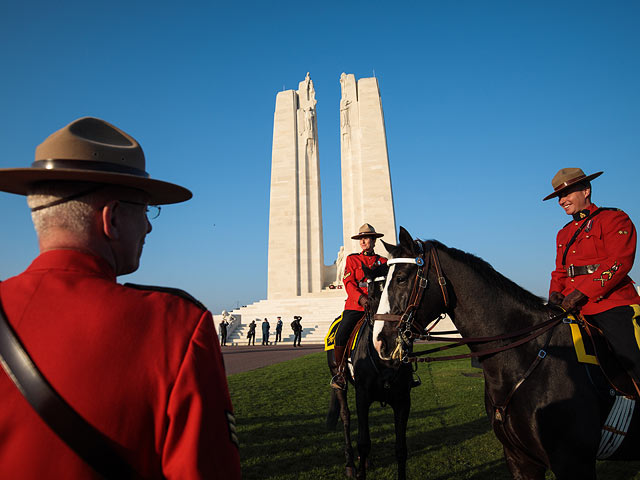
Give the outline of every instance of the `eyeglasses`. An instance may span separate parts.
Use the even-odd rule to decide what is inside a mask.
[[[161,212],[161,207],[158,205],[149,205],[145,203],[124,200],[120,200],[120,202],[125,203],[136,205],[145,206],[145,212],[147,216],[148,220],[153,220],[159,217]]]

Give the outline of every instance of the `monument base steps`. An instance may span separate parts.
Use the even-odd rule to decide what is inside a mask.
[[[270,324],[270,344],[274,341],[277,316],[282,317],[283,324],[282,337],[282,344],[293,344],[293,332],[290,325],[295,315],[302,316],[302,343],[311,344],[322,344],[331,324],[342,312],[346,295],[345,291],[341,289],[326,289],[322,291],[288,299],[282,299],[262,300],[229,312],[236,319],[228,328],[227,345],[246,345],[249,325],[253,319],[256,323],[256,344],[262,343],[262,331],[261,326],[263,319],[267,318]],[[439,323],[435,331],[456,330],[448,317]],[[222,315],[213,315],[216,332],[222,319]]]

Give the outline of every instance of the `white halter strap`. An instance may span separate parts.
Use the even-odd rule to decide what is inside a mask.
[[[400,263],[411,264],[415,264],[419,266],[420,266],[424,265],[424,261],[421,257],[417,257],[415,258],[393,258],[387,261],[387,265],[399,264]]]

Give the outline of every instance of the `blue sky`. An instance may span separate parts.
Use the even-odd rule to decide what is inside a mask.
[[[275,95],[282,89],[294,89],[309,71],[316,90],[326,263],[332,263],[342,242],[339,127],[340,73],[353,73],[359,78],[377,75],[382,95],[397,223],[422,239],[434,238],[482,257],[508,277],[538,295],[546,295],[554,257],[555,232],[569,220],[554,201],[540,201],[551,190],[550,179],[561,167],[582,167],[586,172],[605,171],[594,183],[593,199],[598,205],[623,208],[637,224],[640,220],[638,165],[640,154],[640,3],[633,1],[519,1],[383,2],[369,1],[315,2],[25,2],[2,2],[0,9],[0,168],[27,166],[33,161],[35,146],[54,131],[82,115],[97,116],[115,124],[137,138],[144,147],[151,176],[181,184],[195,192],[191,202],[165,207],[146,243],[140,270],[122,280],[184,288],[215,311],[266,298],[270,163]],[[37,254],[37,243],[23,197],[1,193],[0,198],[1,231],[0,280],[21,272]],[[631,276],[640,281],[640,267],[633,268]]]

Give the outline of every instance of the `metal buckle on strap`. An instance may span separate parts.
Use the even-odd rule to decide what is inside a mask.
[[[438,281],[440,286],[446,286],[446,278],[444,276],[440,276],[439,278],[438,276]]]
[[[572,278],[575,277],[575,271],[574,266],[572,263],[567,269],[567,275]]]

